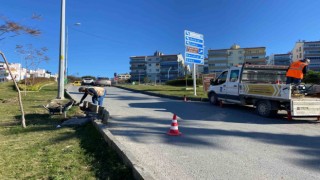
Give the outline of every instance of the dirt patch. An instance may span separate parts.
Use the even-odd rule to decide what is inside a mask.
[[[11,104],[17,103],[18,101],[18,99],[16,98],[13,98],[9,99],[0,99],[0,103]]]

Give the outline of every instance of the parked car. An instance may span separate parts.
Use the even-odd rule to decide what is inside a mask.
[[[74,81],[72,84],[75,86],[81,86],[81,81]]]
[[[111,80],[109,78],[105,77],[98,77],[96,81],[95,80],[95,85],[98,86],[111,86]]]
[[[84,78],[83,80],[82,78],[82,82],[81,85],[94,85],[94,79],[90,78]]]

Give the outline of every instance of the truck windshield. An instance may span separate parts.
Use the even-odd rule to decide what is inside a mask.
[[[218,78],[214,81],[214,85],[217,85],[225,83],[227,78],[228,72],[229,71],[224,71],[224,72],[220,74]]]

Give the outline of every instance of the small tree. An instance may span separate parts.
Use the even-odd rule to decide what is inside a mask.
[[[311,70],[309,71],[308,71],[304,79],[303,78],[303,82],[310,84],[310,83],[313,84],[319,84],[320,82],[320,72],[316,72]]]
[[[26,128],[25,117],[23,106],[22,100],[21,97],[21,93],[19,88],[11,71],[9,67],[9,64],[6,58],[5,59],[5,55],[0,51],[0,53],[5,62],[6,65],[8,69],[10,75],[18,92],[18,96],[20,108],[22,114],[21,119],[23,129],[24,128]]]
[[[28,27],[17,22],[15,22],[3,16],[0,16],[0,20],[1,20],[5,23],[1,24],[0,25],[0,41],[5,39],[7,37],[14,37],[22,34],[26,34],[34,36],[37,36],[41,34],[41,31],[37,29]],[[19,88],[13,76],[9,67],[9,64],[4,55],[0,50],[0,53],[4,60],[8,68],[9,72],[10,75],[13,81],[18,92],[19,101],[20,109],[22,113],[22,115],[21,119],[23,128],[27,128],[26,127],[24,112],[21,96],[21,93]],[[40,20],[42,16],[34,14],[33,15],[31,18],[31,19],[36,20]]]
[[[41,62],[46,61],[44,62],[48,62],[49,61],[49,57],[46,55],[44,54],[49,50],[45,47],[42,47],[38,49],[33,47],[32,44],[28,44],[27,46],[26,44],[26,49],[24,46],[20,45],[16,45],[16,48],[17,52],[24,56],[26,67],[26,69],[31,68],[29,69],[33,68],[35,70],[37,69]],[[32,84],[34,84],[34,74],[33,76],[33,80]],[[26,83],[26,78],[25,81]]]
[[[19,35],[26,34],[34,36],[37,36],[41,34],[41,31],[37,29],[33,28],[23,25],[22,24],[11,20],[3,16],[0,16],[0,20],[1,20],[5,23],[1,25],[0,26],[0,41],[3,40],[8,37],[14,37]],[[41,16],[39,15],[35,15],[35,14],[30,18],[33,20],[40,20],[41,18]]]
[[[143,81],[145,82],[143,83],[150,83],[151,82],[149,78],[148,77],[144,77]]]

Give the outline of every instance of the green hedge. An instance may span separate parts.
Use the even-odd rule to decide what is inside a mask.
[[[21,80],[18,85],[19,89],[23,91],[25,90],[30,91],[38,91],[40,88],[42,86],[49,83],[54,82],[54,78],[29,78],[25,81],[25,80]],[[26,87],[25,83],[27,84],[27,86]]]
[[[310,72],[309,70],[303,80],[304,83],[309,84],[320,84],[320,72],[318,72],[310,70]]]
[[[184,79],[177,79],[175,80],[171,80],[166,82],[166,85],[177,86],[185,86],[186,84],[186,80]],[[193,79],[187,79],[187,85],[189,86],[193,85]],[[196,79],[196,84],[198,85],[202,85],[202,79]]]

